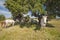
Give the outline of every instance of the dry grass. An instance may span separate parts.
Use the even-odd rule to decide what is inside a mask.
[[[25,27],[21,28],[21,27],[18,26],[20,25],[13,26],[15,27],[4,28],[0,27],[0,40],[60,40],[60,20],[56,21],[58,20],[53,20],[49,22],[51,24],[55,26],[53,27],[48,27],[40,28],[40,30],[36,30],[36,32],[34,29],[36,25],[31,25],[34,27],[28,27],[30,28]]]

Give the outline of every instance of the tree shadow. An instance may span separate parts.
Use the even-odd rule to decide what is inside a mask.
[[[41,26],[38,24],[37,23],[35,27],[37,27],[33,30],[37,31],[35,30],[40,30]]]
[[[55,26],[49,23],[47,23],[46,27],[49,27],[54,28]]]
[[[13,26],[11,25],[13,24],[9,25],[3,28],[9,28]]]
[[[34,29],[34,31],[39,30],[40,30],[41,26],[39,24],[35,23],[22,23],[21,25],[20,23],[20,28],[24,28],[25,27],[29,28],[34,27],[33,31]],[[33,25],[33,26],[32,27],[32,25]]]
[[[16,25],[19,25],[17,24],[13,24],[15,25],[10,24],[10,25],[5,26],[7,27],[4,26],[3,28],[8,28],[12,27]]]
[[[20,26],[21,28],[25,27],[29,28],[31,25],[31,23],[21,23]]]

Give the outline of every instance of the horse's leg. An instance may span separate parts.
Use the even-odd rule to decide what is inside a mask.
[[[1,26],[2,28],[2,23],[0,24]]]
[[[2,24],[1,22],[1,26],[2,28]]]
[[[1,24],[0,22],[0,26],[1,28]]]
[[[1,22],[1,27],[3,27],[3,22]]]
[[[5,22],[4,25],[5,29],[7,26],[7,24]]]
[[[4,22],[2,22],[1,25],[1,27],[4,27]]]
[[[12,26],[14,26],[14,22],[13,21]]]
[[[3,22],[2,27],[4,27],[4,23]]]
[[[42,28],[42,19],[40,19],[40,25]]]

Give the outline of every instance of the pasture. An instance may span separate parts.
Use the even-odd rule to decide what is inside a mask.
[[[49,21],[49,26],[43,28],[43,27],[39,29],[39,27],[37,25],[33,24],[33,25],[26,24],[28,25],[27,27],[25,26],[21,28],[21,26],[18,25],[15,25],[16,26],[8,27],[8,28],[2,28],[2,27],[0,27],[0,40],[60,40],[60,20],[55,20],[55,19],[52,20],[51,21]],[[36,27],[38,27],[37,29]],[[29,26],[29,27],[28,27]],[[51,26],[52,26],[52,27]],[[36,30],[35,30],[36,29]]]

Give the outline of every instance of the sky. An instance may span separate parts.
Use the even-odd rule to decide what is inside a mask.
[[[5,16],[6,18],[10,18],[11,16],[11,12],[9,12],[9,10],[3,5],[5,2],[5,0],[0,0],[0,14],[6,15]]]

